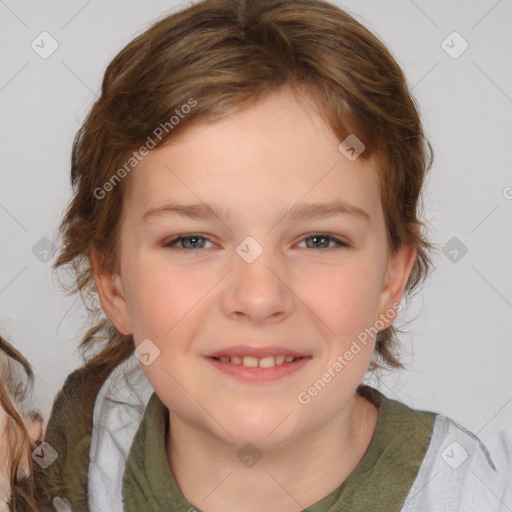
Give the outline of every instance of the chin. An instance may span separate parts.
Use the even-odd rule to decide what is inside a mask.
[[[227,415],[219,415],[219,423],[225,427],[229,434],[216,423],[214,427],[217,435],[221,436],[223,441],[235,447],[239,448],[247,443],[251,443],[262,449],[269,449],[278,448],[287,444],[297,436],[297,431],[296,418],[292,418],[293,413],[287,418],[291,410],[280,409],[269,406],[265,407],[261,406],[258,408],[252,407],[244,408],[236,413],[232,409]],[[220,421],[220,417],[225,418]]]

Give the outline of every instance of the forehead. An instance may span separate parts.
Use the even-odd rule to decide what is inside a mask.
[[[323,118],[311,97],[285,89],[266,96],[247,108],[214,123],[191,125],[166,144],[152,151],[137,166],[130,179],[130,201],[134,211],[140,213],[161,203],[172,202],[217,204],[241,214],[256,211],[261,214],[293,205],[302,199],[313,202],[344,200],[376,215],[380,207],[379,186],[375,162],[371,159],[348,160],[338,149],[340,142]]]

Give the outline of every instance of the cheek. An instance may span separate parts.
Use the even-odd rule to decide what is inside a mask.
[[[148,338],[157,348],[150,346],[150,352],[154,358],[149,365],[141,365],[147,379],[167,405],[177,411],[176,407],[193,408],[194,404],[186,400],[176,399],[183,392],[180,383],[186,383],[187,390],[195,396],[199,392],[195,382],[191,382],[188,373],[190,366],[190,342],[194,338],[201,316],[205,314],[201,300],[211,286],[206,278],[200,279],[198,273],[180,271],[176,268],[149,258],[140,257],[133,260],[133,267],[128,269],[132,277],[129,301],[129,311],[135,344],[138,345]]]
[[[303,277],[300,295],[306,304],[326,325],[329,329],[329,337],[338,339],[341,341],[350,339],[376,321],[378,314],[378,297],[380,289],[379,273],[369,270],[368,262],[361,261],[316,272],[312,280],[312,274]]]
[[[131,280],[131,291],[128,301],[128,308],[136,342],[146,338],[162,340],[170,335],[170,331],[175,327],[200,300],[207,290],[207,284],[204,279],[200,279],[198,273],[184,271],[180,271],[154,259],[140,257],[133,261],[133,265],[128,270]]]

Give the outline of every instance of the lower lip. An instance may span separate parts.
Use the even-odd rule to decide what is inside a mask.
[[[205,358],[217,369],[227,374],[244,381],[253,382],[265,382],[274,381],[297,372],[307,364],[311,359],[311,357],[304,357],[295,361],[274,366],[269,368],[251,367],[246,367],[242,365],[238,365],[227,362],[221,362],[211,357]]]

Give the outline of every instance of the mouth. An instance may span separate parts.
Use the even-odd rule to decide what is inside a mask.
[[[261,357],[257,357],[250,355],[230,355],[208,356],[205,358],[216,370],[230,377],[246,383],[268,383],[279,380],[296,373],[306,366],[312,358],[311,356],[300,356],[281,354],[275,355],[264,355]]]
[[[227,356],[211,357],[221,363],[228,363],[241,366],[248,368],[270,368],[294,362],[305,358],[305,357],[280,354],[276,356],[271,355],[258,358],[259,357],[247,356]]]

